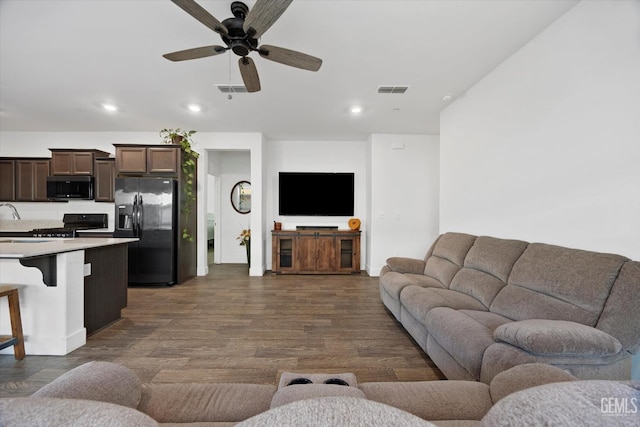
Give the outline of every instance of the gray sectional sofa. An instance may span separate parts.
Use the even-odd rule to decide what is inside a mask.
[[[7,427],[30,426],[104,426],[135,427],[165,425],[261,427],[278,426],[432,426],[443,427],[560,425],[567,426],[637,426],[640,384],[611,381],[580,381],[562,369],[542,364],[530,364],[517,366],[496,376],[489,385],[474,381],[375,382],[358,384],[354,374],[316,374],[282,373],[279,385],[243,384],[208,384],[204,383],[142,384],[137,376],[124,366],[108,362],[91,362],[68,371],[30,397],[0,398],[0,425]],[[614,396],[620,402],[629,402],[628,406],[613,405],[603,406],[601,402]],[[301,376],[310,380],[311,384],[288,385],[291,380]],[[348,385],[325,384],[332,377],[342,378]]]
[[[640,347],[640,264],[619,255],[600,253],[544,244],[457,233],[444,233],[434,242],[423,260],[398,257],[389,258],[381,272],[379,282],[382,302],[441,370],[448,379],[474,380],[489,383],[497,374],[514,366],[529,363],[542,363],[557,366],[582,379],[630,379],[631,358]]]

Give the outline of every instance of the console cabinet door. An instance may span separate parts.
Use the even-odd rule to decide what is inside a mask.
[[[299,233],[296,238],[296,270],[299,272],[310,272],[316,270],[317,253],[316,238],[316,233]]]

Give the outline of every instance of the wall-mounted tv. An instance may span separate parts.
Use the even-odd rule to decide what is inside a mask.
[[[354,216],[354,173],[330,173],[308,172],[279,172],[279,215],[286,216]]]

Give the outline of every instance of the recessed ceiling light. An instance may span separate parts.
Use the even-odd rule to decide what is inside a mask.
[[[201,107],[197,105],[193,104],[189,104],[187,108],[192,112],[196,113],[201,111]]]
[[[362,107],[360,106],[352,106],[350,110],[352,114],[358,114],[362,112]]]
[[[103,103],[102,105],[103,109],[110,112],[114,112],[118,110],[117,106],[114,105],[109,103]]]

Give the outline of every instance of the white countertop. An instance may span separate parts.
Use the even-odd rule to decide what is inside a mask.
[[[0,237],[0,259],[7,259],[26,258],[47,255],[113,245],[127,243],[137,241],[137,238],[44,238],[10,237]]]

